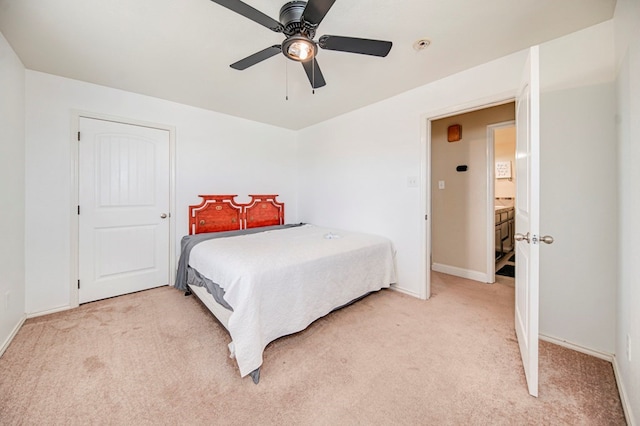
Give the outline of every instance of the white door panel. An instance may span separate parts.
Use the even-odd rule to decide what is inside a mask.
[[[99,172],[96,188],[98,192],[97,200],[99,207],[123,207],[146,206],[153,207],[155,203],[156,165],[155,159],[156,153],[156,146],[152,140],[136,139],[115,134],[101,134],[96,142],[97,146],[96,158],[99,162],[98,167]]]
[[[124,275],[144,273],[158,267],[155,255],[155,244],[158,225],[146,226],[115,227],[96,229],[94,234],[96,251],[96,258],[101,260],[96,266],[96,280],[109,279]]]
[[[169,280],[169,131],[96,119],[80,118],[79,165],[79,277],[80,281],[79,300],[82,303],[168,284]]]
[[[520,238],[515,247],[516,256],[515,297],[515,327],[529,392],[533,396],[538,396],[538,378],[539,268],[539,245],[536,237],[539,233],[539,75],[539,57],[538,46],[531,48],[516,101],[516,124],[517,128],[516,149],[516,163],[518,179],[516,185],[516,237]]]

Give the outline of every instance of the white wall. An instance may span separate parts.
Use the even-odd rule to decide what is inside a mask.
[[[616,357],[615,362],[619,373],[621,393],[628,403],[629,412],[627,414],[633,425],[640,421],[640,351],[640,261],[640,249],[638,245],[640,238],[640,177],[640,98],[640,3],[633,0],[618,0],[614,20],[616,27],[615,35],[617,72],[618,156],[618,182],[619,210],[618,245],[619,249],[618,278],[616,342]],[[627,355],[627,335],[631,343],[631,360]]]
[[[563,340],[608,354],[615,353],[615,317],[617,274],[617,211],[615,131],[614,115],[615,95],[612,84],[543,93],[541,99],[541,162],[549,166],[541,177],[541,233],[554,236],[555,242],[551,245],[541,247],[540,333]]]
[[[540,333],[607,354],[613,354],[615,349],[615,328],[617,243],[616,147],[613,36],[613,21],[604,23],[542,45],[540,51],[542,93],[541,98],[541,233],[554,236],[555,242],[551,245],[543,245],[540,250]]]
[[[179,104],[28,70],[26,74],[26,153],[27,157],[26,178],[26,269],[27,313],[39,313],[69,306],[72,272],[70,231],[72,219],[76,221],[72,204],[72,117],[74,109],[173,126],[176,133],[176,253],[179,254],[180,238],[188,232],[187,205],[199,203],[198,194],[239,194],[238,201],[247,201],[249,193],[277,193],[285,204],[286,221],[297,222],[296,136],[295,132]]]
[[[0,34],[0,130],[0,193],[0,234],[2,241],[0,248],[0,355],[23,318],[25,311],[25,277],[24,268],[25,262],[24,205],[25,201],[24,188],[25,162],[25,91],[24,67],[2,34]]]

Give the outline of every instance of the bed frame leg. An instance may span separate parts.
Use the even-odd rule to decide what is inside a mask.
[[[187,296],[189,296],[193,293],[188,289],[187,289],[184,294],[185,298]]]
[[[256,383],[256,386],[259,382],[260,378],[260,368],[258,368],[256,369],[250,373],[250,375],[255,385]]]

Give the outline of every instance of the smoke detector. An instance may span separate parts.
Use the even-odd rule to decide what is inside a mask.
[[[431,44],[430,40],[426,38],[422,38],[414,42],[413,46],[414,50],[418,51],[426,49]]]

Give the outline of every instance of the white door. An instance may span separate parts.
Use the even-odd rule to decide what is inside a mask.
[[[534,396],[538,396],[538,347],[539,291],[539,203],[539,58],[538,46],[530,48],[529,58],[526,64],[521,85],[516,100],[516,124],[517,128],[516,147],[516,165],[518,176],[516,184],[516,238],[517,242],[515,246],[516,256],[515,297],[515,328],[525,372],[529,393]]]
[[[169,248],[170,140],[168,131],[146,127],[81,117],[79,123],[79,301],[83,303],[169,284]]]

